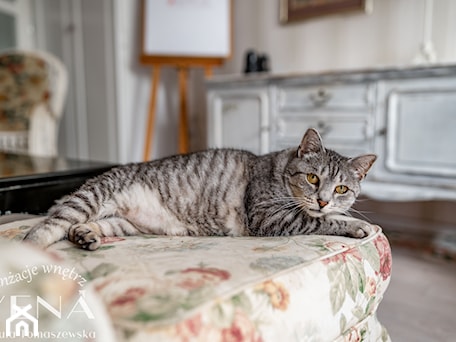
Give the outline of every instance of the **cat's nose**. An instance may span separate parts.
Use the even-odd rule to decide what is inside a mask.
[[[325,207],[328,203],[327,201],[324,201],[320,199],[317,200],[319,205],[320,209]]]

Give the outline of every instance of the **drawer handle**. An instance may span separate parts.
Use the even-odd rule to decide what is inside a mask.
[[[309,96],[310,100],[314,103],[315,106],[321,106],[325,104],[330,100],[332,96],[331,95],[328,91],[323,88],[321,88],[315,93],[311,93]]]
[[[317,124],[317,128],[319,132],[322,137],[328,134],[331,130],[332,129],[331,126],[322,121],[319,121]]]
[[[236,111],[238,110],[238,108],[237,104],[230,104],[224,103],[222,107],[222,113],[224,113]]]

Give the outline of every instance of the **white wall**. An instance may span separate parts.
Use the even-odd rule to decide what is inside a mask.
[[[251,47],[270,55],[273,72],[278,73],[306,72],[313,71],[410,65],[419,51],[423,36],[423,22],[424,0],[374,0],[374,8],[372,13],[368,15],[361,13],[322,17],[287,25],[280,25],[278,19],[278,0],[235,0],[235,55],[233,61],[226,65],[223,72],[238,73],[243,69],[243,54],[247,48]],[[456,58],[456,1],[450,0],[434,0],[433,40],[438,62],[455,62]]]

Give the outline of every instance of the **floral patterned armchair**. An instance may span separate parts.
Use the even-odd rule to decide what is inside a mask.
[[[57,152],[57,136],[58,126],[62,113],[67,91],[67,71],[61,61],[51,54],[41,51],[31,51],[10,50],[0,52],[0,150],[18,153],[26,153],[39,156],[55,156]]]

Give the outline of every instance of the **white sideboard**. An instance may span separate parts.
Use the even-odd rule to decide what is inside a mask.
[[[353,156],[364,153],[377,153],[378,159],[363,186],[363,194],[376,199],[390,200],[456,199],[456,65],[440,65],[431,67],[388,68],[367,70],[284,75],[217,76],[207,81],[208,135],[208,147],[230,147],[246,149],[258,154],[296,146],[307,128],[313,127],[319,130],[326,146],[348,156]]]

